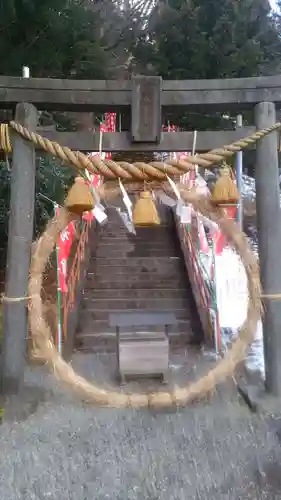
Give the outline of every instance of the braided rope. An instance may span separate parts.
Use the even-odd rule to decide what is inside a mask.
[[[12,147],[9,134],[9,128],[8,124],[0,124],[0,149],[4,151],[6,153],[11,153],[12,151]]]
[[[48,225],[43,235],[35,243],[31,261],[29,285],[29,318],[33,344],[35,352],[39,359],[44,360],[55,375],[59,379],[83,399],[96,405],[123,408],[164,407],[184,405],[212,393],[217,385],[233,375],[235,368],[245,357],[249,344],[253,341],[258,322],[262,313],[261,292],[258,262],[248,243],[246,236],[240,230],[237,224],[226,216],[221,209],[214,207],[207,197],[198,195],[178,186],[185,201],[192,204],[195,210],[207,216],[217,224],[240,256],[247,276],[249,300],[246,319],[240,329],[239,335],[232,347],[227,353],[224,359],[220,360],[208,373],[198,380],[185,387],[169,387],[167,392],[145,393],[123,393],[113,389],[100,387],[95,383],[91,383],[75,373],[71,365],[66,363],[59,354],[53,342],[50,328],[44,317],[41,293],[43,274],[53,249],[57,242],[59,235],[73,217],[63,207]],[[114,197],[115,193],[106,193]]]
[[[89,157],[79,151],[72,151],[70,148],[61,146],[57,143],[49,140],[36,133],[30,131],[16,122],[12,121],[9,126],[26,139],[32,141],[36,146],[57,157],[64,162],[71,164],[80,171],[86,169],[94,174],[98,174],[108,179],[113,179],[120,178],[130,181],[137,181],[154,179],[160,181],[166,179],[166,175],[173,176],[179,176],[186,172],[195,168],[194,165],[201,167],[211,167],[220,163],[226,158],[254,143],[268,134],[281,128],[281,123],[279,122],[268,128],[260,130],[249,136],[232,144],[224,146],[221,148],[214,149],[207,153],[191,156],[186,160],[169,160],[166,162],[152,162],[148,164],[143,162],[130,163],[121,161],[117,162],[108,159],[102,160],[97,156],[93,157]],[[6,150],[7,146],[7,140],[3,137],[9,137],[8,125],[1,125],[1,128],[4,132],[0,134],[0,148]]]

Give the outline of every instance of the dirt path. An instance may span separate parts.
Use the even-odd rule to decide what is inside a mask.
[[[36,412],[20,422],[8,421],[0,426],[0,498],[7,500],[37,500],[41,499],[58,500],[145,500],[232,499],[281,499],[281,449],[275,429],[266,419],[251,414],[232,386],[223,386],[210,402],[201,403],[189,408],[163,412],[105,409],[92,408],[74,400],[72,395],[65,392],[44,369],[39,367],[26,370],[27,393],[36,389],[45,401],[40,403]],[[106,384],[113,383],[114,357],[88,354],[76,354],[74,358],[75,367],[86,376],[101,380]],[[172,377],[180,383],[187,372],[197,372],[197,366],[190,368],[188,356],[174,355],[172,359]]]

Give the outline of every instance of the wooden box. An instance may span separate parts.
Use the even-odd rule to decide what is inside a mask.
[[[144,376],[149,377],[160,376],[165,383],[169,365],[169,349],[168,326],[176,324],[176,319],[173,313],[169,313],[160,311],[138,311],[136,312],[128,311],[120,313],[112,313],[109,317],[109,325],[116,328],[117,342],[117,366],[118,376],[123,383],[126,377]]]
[[[121,382],[124,382],[126,377],[144,376],[147,377],[161,377],[164,382],[166,380],[169,364],[169,342],[165,333],[155,332],[149,332],[144,332],[124,333],[119,333],[118,338],[117,356],[118,370]]]

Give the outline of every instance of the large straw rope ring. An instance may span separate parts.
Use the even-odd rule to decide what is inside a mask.
[[[128,407],[140,408],[149,407],[166,407],[174,405],[184,405],[209,393],[221,382],[233,374],[236,365],[244,359],[247,347],[253,341],[256,329],[262,310],[259,271],[257,260],[250,248],[246,238],[234,221],[228,219],[222,210],[214,207],[207,198],[182,190],[182,196],[187,201],[192,204],[195,209],[211,219],[218,224],[221,230],[228,238],[232,245],[240,256],[246,271],[248,285],[249,301],[246,319],[240,330],[239,336],[224,358],[217,363],[214,368],[199,380],[184,388],[175,388],[170,392],[161,392],[144,394],[136,393],[124,393],[112,390],[106,390],[90,383],[82,377],[75,373],[71,365],[61,358],[52,340],[51,331],[43,316],[41,293],[43,273],[60,233],[72,218],[63,207],[59,212],[49,223],[44,233],[34,245],[30,270],[29,293],[30,298],[29,317],[33,343],[39,357],[44,360],[54,372],[55,376],[77,393],[82,398],[99,406],[117,407],[121,408]]]

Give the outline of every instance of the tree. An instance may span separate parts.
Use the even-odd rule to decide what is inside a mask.
[[[20,76],[22,65],[30,66],[32,77],[56,77],[65,78],[73,76],[80,78],[103,78],[107,76],[107,56],[100,42],[100,20],[98,12],[84,8],[82,0],[40,0],[40,8],[37,0],[0,0],[0,48],[1,74]]]
[[[281,53],[280,33],[276,21],[276,17],[270,16],[270,8],[267,0],[168,0],[164,2],[159,1],[151,16],[146,33],[136,41],[134,48],[135,59],[143,64],[152,63],[156,73],[161,75],[165,78],[213,78],[253,76],[268,71],[268,66],[274,72],[279,61]]]
[[[0,74],[21,76],[21,67],[27,64],[30,68],[32,77],[50,77],[65,78],[69,77],[98,79],[108,77],[108,62],[109,58],[100,41],[100,19],[99,12],[85,7],[83,0],[29,0],[0,0]],[[35,235],[40,231],[52,213],[53,207],[45,197],[57,202],[62,202],[66,187],[73,181],[72,172],[64,166],[60,167],[58,162],[53,160],[49,157],[38,158],[36,186],[35,223]],[[5,247],[7,238],[10,191],[10,171],[7,163],[1,162],[0,167],[0,230],[1,246]],[[64,127],[69,126],[69,117],[59,114],[42,113],[41,118],[60,125]]]
[[[60,164],[49,156],[45,156],[37,158],[36,169],[36,190],[35,207],[34,230],[34,236],[37,236],[42,230],[50,218],[54,213],[54,206],[52,201],[62,205],[67,190],[73,181],[75,172],[72,168]],[[5,162],[0,162],[0,233],[1,249],[6,250],[6,245],[8,237],[8,220],[10,197],[10,184],[11,172],[8,160]],[[0,257],[5,257],[5,252]]]
[[[235,77],[247,77],[259,75],[276,73],[280,67],[281,55],[281,39],[277,16],[271,15],[268,0],[159,0],[151,15],[146,32],[136,40],[132,48],[134,59],[134,71],[142,71],[150,65],[151,73],[157,74],[167,79],[200,79]],[[202,128],[202,116],[197,119],[190,116],[185,121],[186,126]],[[203,119],[203,125],[210,126],[210,120]],[[221,122],[220,118],[215,120],[215,124],[219,126]]]

